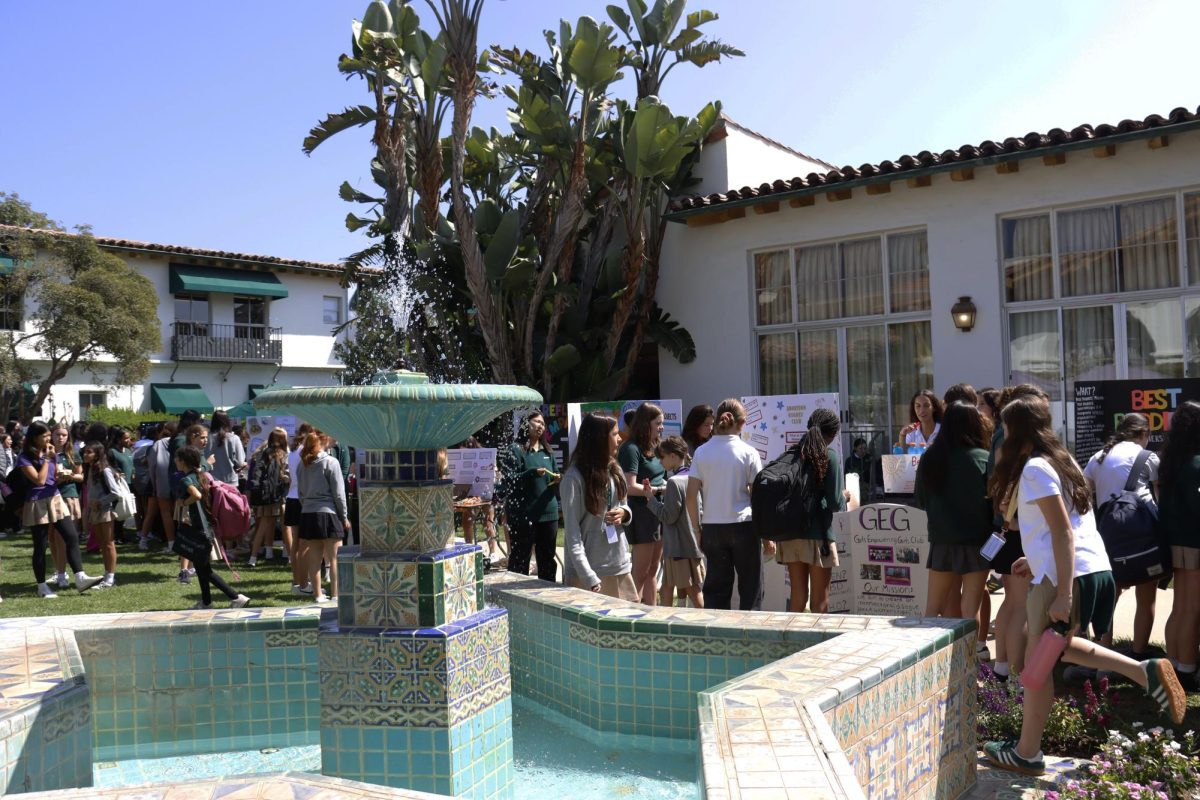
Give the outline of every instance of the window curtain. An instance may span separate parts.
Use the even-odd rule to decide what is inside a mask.
[[[830,245],[804,247],[796,249],[798,300],[798,317],[800,321],[813,321],[837,318],[841,313],[840,292],[841,292],[837,245]]]
[[[1118,205],[1118,219],[1120,228],[1121,266],[1121,290],[1132,291],[1167,288],[1179,284],[1178,259],[1178,238],[1175,200],[1169,197]]]
[[[1067,297],[1116,292],[1116,226],[1113,206],[1102,207],[1058,213],[1058,237],[1063,295]]]
[[[803,331],[799,332],[800,393],[835,393],[839,391],[838,370],[838,338],[836,329],[829,330]]]
[[[1177,298],[1165,301],[1131,304],[1126,305],[1126,326],[1128,373],[1128,379],[1159,378],[1184,378],[1183,327],[1181,317],[1181,307]]]
[[[1061,397],[1062,361],[1057,311],[1049,310],[1009,314],[1010,384],[1030,383],[1041,388],[1056,400]]]
[[[760,392],[765,395],[780,394],[791,394],[797,392],[797,366],[795,333],[788,332],[763,335],[759,337],[759,364]]]
[[[878,237],[842,243],[841,247],[844,287],[843,316],[851,317],[883,314],[882,267],[881,242]]]
[[[888,326],[888,337],[892,414],[893,440],[899,429],[910,423],[910,401],[918,390],[934,388],[933,375],[933,364],[930,323],[926,321],[896,324]]]
[[[1092,307],[1063,309],[1063,327],[1065,376],[1069,396],[1073,393],[1075,381],[1109,380],[1116,378],[1113,318],[1113,306]]]
[[[766,325],[792,322],[791,270],[787,251],[768,252],[754,255],[757,317],[758,324]]]
[[[860,431],[864,429],[888,431],[888,398],[884,325],[846,327],[847,386],[850,426]]]
[[[890,310],[894,313],[926,310],[930,309],[927,235],[923,232],[888,236],[888,252],[890,295]]]
[[[1053,264],[1050,219],[1048,214],[1004,221],[1005,271],[1006,299],[1010,302],[1049,299],[1053,297]]]
[[[1187,247],[1188,281],[1189,285],[1200,285],[1200,194],[1190,194],[1184,196],[1185,232]]]

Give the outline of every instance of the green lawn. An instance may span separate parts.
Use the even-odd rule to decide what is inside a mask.
[[[188,609],[200,600],[199,587],[194,578],[187,586],[177,583],[178,558],[169,552],[153,549],[147,552],[140,551],[136,545],[119,545],[115,588],[101,590],[93,589],[81,595],[73,588],[60,590],[56,599],[37,598],[31,563],[32,541],[27,531],[0,541],[0,617],[37,616]],[[291,594],[291,570],[284,560],[276,560],[251,569],[230,559],[242,577],[240,581],[234,580],[222,562],[217,571],[235,590],[250,596],[252,606],[283,606],[308,604],[311,599]],[[91,575],[103,575],[103,568],[98,554],[84,554],[84,569]],[[222,594],[214,589],[214,605],[219,608],[227,605]],[[53,566],[48,569],[52,581]]]

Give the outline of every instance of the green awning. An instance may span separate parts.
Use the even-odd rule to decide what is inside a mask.
[[[267,389],[267,385],[259,384],[249,384],[249,400],[253,400],[261,393]]]
[[[272,272],[247,271],[224,268],[172,264],[169,273],[169,287],[172,294],[183,292],[218,293],[279,298],[288,298],[288,290]]]
[[[253,404],[251,400],[246,400],[233,407],[229,408],[226,413],[232,418],[243,419],[257,415]]]
[[[158,412],[172,414],[180,414],[185,411],[191,409],[204,414],[212,413],[215,407],[199,384],[151,384],[151,410]]]

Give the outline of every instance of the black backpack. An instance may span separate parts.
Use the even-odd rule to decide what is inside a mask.
[[[1137,492],[1137,485],[1151,454],[1149,450],[1143,450],[1134,462],[1123,490],[1100,505],[1097,511],[1097,526],[1110,560],[1114,578],[1119,586],[1127,587],[1163,578],[1171,574],[1170,554],[1158,531],[1158,508]]]
[[[32,486],[23,469],[15,466],[4,479],[8,492],[4,498],[4,506],[6,511],[13,515],[17,515],[26,501]]]
[[[266,457],[265,451],[261,457],[256,457],[250,479],[250,489],[249,498],[251,506],[264,506],[275,505],[284,501],[287,495],[290,485],[290,481],[285,483],[284,476],[287,470],[286,460],[282,465],[273,458]]]
[[[752,482],[751,499],[752,520],[756,534],[763,539],[782,541],[804,538],[817,521],[823,529],[827,529],[832,522],[832,509],[824,509],[816,476],[800,454],[801,444],[797,444],[762,469]]]

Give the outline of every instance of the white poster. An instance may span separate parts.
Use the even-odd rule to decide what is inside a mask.
[[[747,419],[741,437],[757,450],[764,464],[774,460],[802,439],[806,432],[809,418],[813,410],[824,407],[839,414],[839,398],[835,393],[768,396],[749,396],[740,398],[747,410]],[[841,455],[840,437],[836,437],[831,446]]]
[[[839,566],[832,569],[829,596],[829,613],[847,613],[853,610],[853,583],[851,579],[853,572],[853,558],[850,550],[848,533],[849,519],[853,512],[836,512],[833,518],[833,528],[839,555]]]
[[[636,409],[644,402],[649,402],[659,407],[663,412],[663,438],[682,435],[682,428],[684,420],[681,400],[631,400],[627,401],[615,401],[580,403],[572,403],[567,405],[569,448],[573,453],[582,416],[587,413],[601,413],[615,418],[622,433],[626,433],[625,414]]]
[[[451,479],[456,486],[468,486],[467,496],[476,497],[491,500],[494,490],[497,450],[493,448],[461,448],[446,450]]]
[[[917,469],[921,456],[914,454],[904,454],[900,455],[885,455],[881,456],[884,485],[885,494],[912,494],[915,489],[915,481]]]
[[[867,505],[845,515],[853,568],[850,573],[853,586],[853,613],[893,616],[923,615],[925,609],[928,581],[926,564],[929,550],[926,515],[924,511],[906,506],[880,503]]]
[[[290,441],[296,435],[296,431],[299,423],[295,416],[276,416],[274,419],[274,426],[283,428],[287,433]]]
[[[270,433],[275,426],[275,418],[270,416],[250,416],[246,422],[247,428],[250,438],[248,456],[256,452],[266,441]]]

